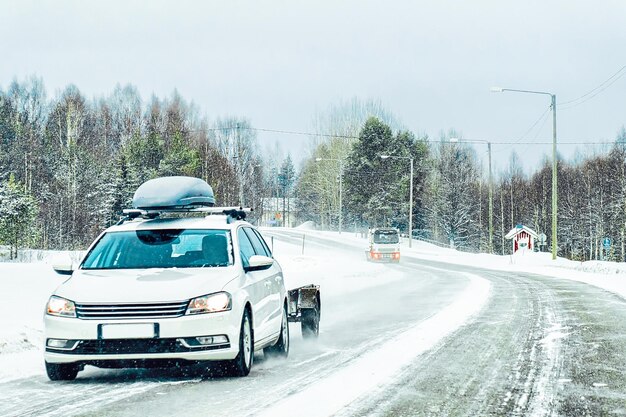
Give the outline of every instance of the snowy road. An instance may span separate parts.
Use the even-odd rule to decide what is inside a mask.
[[[73,383],[50,383],[42,373],[26,378],[0,383],[0,415],[69,415],[92,416],[176,415],[199,413],[217,416],[279,414],[290,406],[294,415],[435,415],[538,415],[626,415],[626,304],[624,299],[586,284],[519,273],[499,272],[406,258],[398,265],[366,265],[361,249],[307,236],[307,251],[330,259],[321,272],[323,313],[320,337],[315,343],[301,340],[297,325],[292,325],[292,348],[288,361],[266,360],[260,354],[249,378],[225,378],[203,379],[191,370],[187,374],[156,371],[88,369]],[[275,233],[277,258],[283,241],[298,242],[298,236]],[[333,258],[357,271],[353,276],[333,269]],[[383,361],[371,352],[390,353]],[[333,272],[341,276],[343,283],[333,281]],[[365,276],[360,268],[371,268],[371,275]],[[386,368],[392,373],[392,378],[382,377]],[[453,330],[468,319],[462,327],[447,335],[446,329]],[[444,320],[446,311],[456,313]],[[420,330],[429,334],[420,340]],[[441,339],[431,336],[439,331]]]
[[[472,270],[491,282],[493,295],[479,317],[451,337],[445,344],[414,361],[397,379],[393,387],[346,410],[342,415],[391,415],[395,416],[438,415],[455,415],[462,416],[485,415],[542,416],[548,415],[577,416],[626,415],[626,303],[623,299],[597,288],[571,281],[545,278],[527,274],[484,271],[463,267],[463,271]]]

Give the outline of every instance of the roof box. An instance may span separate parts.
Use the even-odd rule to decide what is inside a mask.
[[[212,188],[204,180],[192,177],[176,176],[170,177],[163,177],[150,180],[142,184],[136,191],[133,198],[133,207],[137,209],[142,209],[157,210],[191,208],[201,206],[213,206],[215,202],[214,194]]]

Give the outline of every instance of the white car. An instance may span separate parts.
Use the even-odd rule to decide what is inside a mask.
[[[176,211],[181,211],[180,203],[188,193],[180,192],[201,181],[183,176],[154,180],[149,189],[161,193],[175,186],[168,194],[172,203],[154,203],[158,208],[153,210],[148,206],[130,212],[129,219],[108,229],[97,238],[76,270],[68,266],[55,266],[56,272],[70,274],[70,278],[57,288],[49,300],[45,314],[45,361],[47,373],[51,380],[73,380],[86,364],[102,367],[150,367],[174,366],[209,361],[220,361],[233,375],[244,376],[250,372],[255,352],[264,348],[266,353],[287,357],[289,349],[288,302],[281,269],[260,233],[248,223],[240,219],[242,213],[234,210],[228,214],[210,214],[206,217],[158,218],[157,214],[169,211],[168,204]],[[217,207],[181,210],[219,212]],[[134,201],[141,201],[141,186],[137,191]]]

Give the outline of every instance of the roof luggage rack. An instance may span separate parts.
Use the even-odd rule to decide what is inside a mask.
[[[144,183],[138,188],[133,197],[133,209],[123,209],[124,216],[119,220],[118,225],[140,217],[146,219],[155,219],[163,213],[205,213],[209,215],[215,214],[226,215],[228,223],[237,220],[244,220],[247,212],[252,212],[252,208],[234,207],[214,207],[215,199],[212,188],[202,179],[190,177],[176,176],[172,177],[163,177],[150,180]]]
[[[208,215],[224,215],[228,217],[227,219],[228,223],[237,220],[245,220],[247,213],[252,212],[253,208],[233,207],[168,207],[170,208],[150,209],[124,209],[123,212],[124,215],[116,225],[120,225],[127,221],[130,221],[138,218],[149,219],[153,219],[157,218],[164,213],[204,213]]]

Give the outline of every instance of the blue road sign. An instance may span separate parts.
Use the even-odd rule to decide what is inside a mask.
[[[603,240],[603,244],[604,248],[608,248],[607,249],[611,247],[611,243],[612,243],[610,238],[609,237],[605,237]]]

